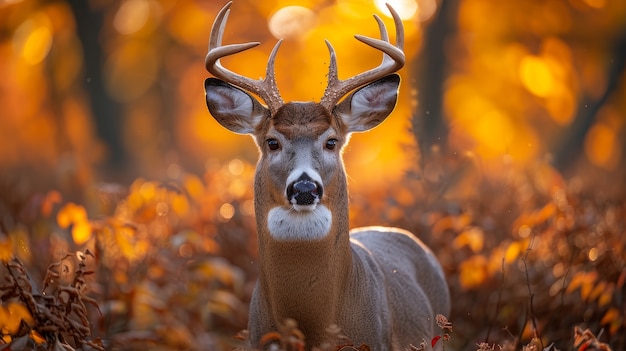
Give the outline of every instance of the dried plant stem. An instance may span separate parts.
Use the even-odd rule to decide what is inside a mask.
[[[523,264],[526,278],[526,283],[528,291],[529,298],[528,316],[525,325],[530,318],[530,322],[531,320],[534,336],[538,338],[541,345],[542,351],[544,348],[543,342],[541,340],[536,320],[533,306],[534,296],[530,282],[529,272],[527,262],[530,251],[532,251],[532,247],[535,239],[536,234],[533,230],[533,234],[531,238],[530,242],[523,258],[522,259]]]
[[[497,297],[496,308],[494,312],[494,316],[488,326],[488,329],[484,341],[487,343],[491,334],[492,328],[496,321],[501,307],[501,301],[502,291],[504,287],[505,275],[505,260],[503,256],[501,263],[501,279]]]

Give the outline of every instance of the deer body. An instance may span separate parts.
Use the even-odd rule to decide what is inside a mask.
[[[397,229],[374,227],[349,232],[347,183],[341,153],[352,132],[366,131],[378,125],[389,115],[395,106],[399,84],[399,76],[391,73],[399,68],[397,62],[389,64],[389,56],[404,60],[403,52],[385,42],[384,46],[370,38],[361,40],[375,47],[383,46],[386,59],[380,67],[362,74],[356,82],[337,80],[332,46],[329,89],[320,103],[308,102],[281,103],[273,76],[273,62],[278,44],[272,53],[266,78],[261,82],[234,75],[219,64],[219,58],[249,48],[251,44],[221,45],[221,34],[228,14],[229,2],[218,16],[213,28],[207,68],[220,79],[210,78],[205,81],[207,105],[214,118],[225,127],[236,133],[253,135],[261,154],[256,170],[254,189],[260,265],[260,275],[251,300],[249,326],[251,345],[256,348],[263,334],[277,330],[279,324],[290,318],[296,320],[309,349],[326,342],[328,326],[336,325],[357,345],[364,343],[374,350],[400,350],[435,336],[435,313],[449,313],[449,296],[442,269],[431,251],[410,233]],[[268,106],[264,106],[248,93],[234,85],[261,96]]]

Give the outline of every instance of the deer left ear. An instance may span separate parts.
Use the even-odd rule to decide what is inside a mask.
[[[205,83],[206,102],[209,110],[212,115],[220,124],[234,133],[243,134],[249,134],[254,133],[258,125],[268,118],[269,111],[248,93],[228,83],[216,78],[206,78]]]
[[[391,74],[373,82],[357,90],[351,94],[341,102],[334,107],[334,114],[339,117],[346,127],[348,132],[360,132],[367,131],[375,127],[384,121],[390,114],[396,105],[399,88],[400,78],[398,74]]]

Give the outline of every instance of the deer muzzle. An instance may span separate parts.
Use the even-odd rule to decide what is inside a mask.
[[[323,187],[317,182],[312,179],[307,173],[303,173],[299,178],[287,186],[286,192],[287,200],[293,205],[296,210],[307,209],[312,209],[321,200],[323,193]]]

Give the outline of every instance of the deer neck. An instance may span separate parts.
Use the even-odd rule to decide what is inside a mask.
[[[334,192],[333,201],[321,205],[319,211],[327,211],[331,222],[327,224],[327,233],[321,236],[320,227],[326,223],[312,225],[305,219],[297,216],[310,216],[315,214],[301,214],[291,210],[291,217],[283,217],[284,222],[290,219],[294,222],[281,224],[285,227],[281,229],[273,217],[284,215],[272,212],[286,210],[280,207],[266,208],[262,205],[271,202],[263,197],[267,192],[258,192],[255,201],[259,244],[260,272],[259,282],[261,293],[268,302],[268,308],[274,323],[281,323],[288,318],[294,318],[306,337],[308,345],[318,345],[324,340],[326,327],[337,323],[337,310],[343,285],[351,272],[352,262],[349,238],[347,190]],[[278,240],[283,234],[279,230],[299,230],[298,236],[306,239],[300,240]]]

